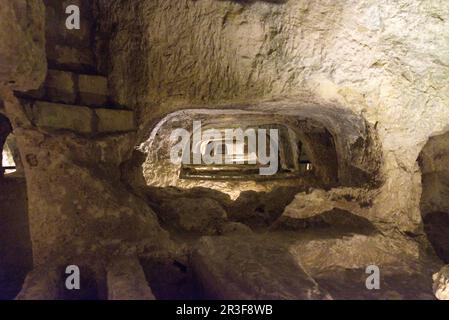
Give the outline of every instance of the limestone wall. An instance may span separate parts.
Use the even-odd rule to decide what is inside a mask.
[[[0,56],[17,57],[9,61],[11,71],[1,66],[0,100],[3,100],[4,112],[11,122],[24,166],[27,187],[30,229],[33,252],[34,267],[45,265],[57,268],[62,265],[81,263],[91,264],[96,268],[107,263],[108,258],[118,254],[133,254],[147,250],[155,252],[161,243],[169,243],[167,233],[160,228],[154,213],[143,200],[130,193],[120,179],[120,166],[131,154],[134,143],[135,117],[132,111],[117,108],[109,99],[107,79],[97,73],[92,40],[94,36],[91,1],[76,1],[87,16],[82,16],[82,34],[65,30],[65,5],[70,2],[50,1],[22,1],[18,2],[14,0],[2,5],[1,18],[10,19],[11,27],[20,31],[15,42],[4,33],[0,34],[6,40],[0,46]],[[84,62],[86,52],[91,55],[88,62]],[[65,52],[70,49],[70,53],[59,54],[59,49]]]
[[[445,0],[272,0],[268,1],[196,0],[114,0],[70,1],[81,6],[84,13],[81,32],[63,30],[64,7],[69,1],[14,0],[1,2],[0,12],[0,109],[11,121],[23,161],[27,185],[31,239],[35,266],[52,264],[56,267],[65,264],[83,262],[103,269],[114,257],[145,254],[164,255],[177,250],[146,201],[125,183],[121,168],[130,158],[134,147],[147,140],[156,124],[167,115],[182,109],[226,109],[260,111],[294,118],[300,115],[318,122],[335,136],[337,153],[347,164],[339,171],[347,178],[360,172],[375,175],[379,190],[342,190],[371,198],[361,214],[386,229],[421,233],[421,171],[416,159],[429,138],[449,131],[449,3]],[[341,196],[329,201],[346,201],[346,194],[335,190],[322,197]],[[112,273],[112,282],[134,279],[126,277],[119,279]]]
[[[337,0],[301,0],[278,2],[257,1],[245,2],[230,1],[182,0],[145,1],[99,0],[100,14],[99,30],[109,35],[99,39],[103,52],[109,52],[110,62],[105,68],[111,73],[109,78],[114,96],[120,102],[136,109],[140,114],[141,123],[149,123],[174,110],[194,105],[213,107],[220,104],[244,102],[256,104],[262,100],[279,100],[309,91],[321,98],[341,105],[364,117],[372,125],[376,127],[382,147],[384,162],[382,171],[387,180],[375,202],[379,218],[397,223],[403,230],[415,230],[419,224],[420,175],[416,160],[421,149],[430,136],[449,129],[449,82],[449,2],[440,0],[401,0],[397,1]]]
[[[45,9],[42,1],[24,0],[19,0],[15,1],[2,1],[0,11],[0,85],[7,85],[17,90],[28,90],[37,88],[43,80],[46,70],[45,33],[45,18],[44,20]]]

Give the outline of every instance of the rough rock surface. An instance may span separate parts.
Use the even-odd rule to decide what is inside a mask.
[[[336,230],[324,232],[309,230],[301,235],[290,233],[271,233],[259,235],[249,234],[234,234],[218,237],[203,237],[195,247],[191,258],[194,272],[204,291],[205,297],[228,299],[233,298],[256,299],[411,299],[433,299],[431,275],[442,265],[434,258],[421,252],[418,244],[408,239],[400,237],[393,239],[381,235],[343,234]],[[368,275],[365,268],[374,264],[380,268],[380,290],[368,290],[365,284]]]
[[[23,127],[15,128],[15,134],[24,164],[29,205],[29,216],[34,262],[36,266],[47,262],[77,264],[74,260],[81,259],[95,263],[107,263],[107,257],[122,253],[139,253],[147,250],[156,251],[170,247],[167,233],[160,228],[154,213],[143,200],[132,194],[120,180],[120,172],[117,168],[131,154],[133,134],[126,134],[101,137],[97,139],[91,139],[66,132],[43,131],[33,126],[27,119],[22,107],[16,98],[4,91],[6,110],[19,122],[23,123]]]
[[[134,112],[129,110],[122,110],[99,108],[91,108],[84,106],[52,103],[41,101],[36,101],[31,103],[27,103],[30,119],[36,126],[44,128],[69,130],[78,133],[94,135],[97,134],[127,132],[135,131]]]
[[[168,225],[172,224],[184,231],[205,234],[217,234],[221,229],[221,227],[227,219],[226,211],[223,208],[217,201],[207,198],[196,199],[192,198],[178,198],[176,199],[168,200],[162,204],[159,215]]]
[[[368,221],[376,222],[376,215],[372,211],[372,205],[371,200],[376,191],[371,191],[363,189],[345,188],[335,188],[328,191],[320,189],[315,189],[308,193],[304,192],[297,194],[292,202],[287,206],[282,214],[275,223],[276,226],[288,226],[293,227],[302,221],[311,220],[318,217],[329,216],[329,223],[345,224],[345,222],[341,215],[332,218],[332,211],[339,212],[343,211],[348,213],[348,217],[352,215],[354,221],[360,221],[364,219]]]
[[[445,266],[437,273],[433,274],[433,279],[434,283],[433,288],[435,296],[440,300],[449,300],[449,266]]]
[[[35,270],[29,274],[19,298],[56,298],[57,272],[42,270],[51,262],[60,265],[81,262],[104,268],[112,259],[126,255],[167,255],[173,245],[145,200],[124,182],[120,168],[131,155],[133,146],[154,137],[167,119],[190,126],[193,108],[209,117],[227,112],[241,117],[244,112],[289,118],[304,118],[319,122],[334,137],[339,179],[353,187],[353,179],[363,182],[359,189],[336,189],[299,194],[282,218],[297,220],[304,229],[290,237],[286,230],[259,235],[222,221],[233,205],[224,205],[211,198],[202,203],[181,199],[178,207],[170,208],[171,203],[161,203],[173,212],[179,227],[195,232],[214,233],[220,229],[224,236],[202,238],[193,251],[192,260],[194,271],[208,298],[304,298],[432,298],[431,275],[442,266],[416,242],[420,237],[405,238],[401,235],[421,235],[425,229],[422,225],[421,208],[426,222],[434,212],[447,213],[447,136],[449,124],[449,2],[441,0],[323,0],[273,1],[165,0],[100,0],[92,1],[74,0],[87,15],[81,32],[65,30],[63,8],[69,1],[45,0],[46,14],[41,0],[4,1],[0,9],[0,84],[1,112],[5,112],[13,125],[27,180],[31,237]],[[105,134],[94,138],[71,132],[36,127],[11,91],[37,89],[45,77],[46,67],[44,31],[47,39],[47,58],[51,67],[95,76],[78,78],[78,85],[66,77],[63,89],[69,96],[53,90],[48,94],[67,103],[75,99],[96,106],[105,104],[111,92],[113,101],[136,111],[138,134]],[[162,160],[158,166],[145,168],[145,178],[159,180],[161,186],[177,185],[179,168],[168,167]],[[367,292],[364,286],[365,267],[373,263],[380,267],[383,277],[381,292]],[[242,190],[269,191],[272,187],[208,182],[205,187],[226,188],[237,200]],[[260,198],[251,194],[235,207],[270,216],[277,208],[251,208]],[[434,278],[436,296],[446,298],[446,269]],[[149,146],[149,157],[163,150],[165,140]],[[126,128],[134,127],[134,117],[126,112]],[[94,36],[92,11],[97,12],[98,32]],[[106,120],[99,124],[102,134],[114,122]],[[83,95],[72,92],[77,85],[83,88]],[[85,118],[69,123],[76,128]],[[91,50],[96,37],[96,53]],[[199,211],[200,220],[191,214]],[[170,122],[166,132],[173,128]]]
[[[58,259],[76,256],[79,253],[96,255],[98,250],[143,250],[145,245],[154,246],[164,242],[167,236],[160,228],[154,214],[143,201],[127,191],[125,187],[120,185],[119,176],[113,174],[116,166],[120,164],[122,157],[127,154],[126,149],[129,144],[129,137],[118,137],[95,141],[64,135],[50,136],[30,131],[17,131],[17,136],[24,155],[30,207],[29,212],[35,264],[53,257]],[[137,245],[140,249],[127,248],[128,241]]]
[[[182,188],[204,187],[227,193],[235,200],[243,191],[270,191],[277,186],[294,186],[300,184],[318,186],[335,183],[337,179],[340,184],[353,186],[374,185],[382,180],[379,171],[382,162],[380,148],[374,130],[361,116],[326,102],[304,91],[303,95],[280,102],[262,103],[255,105],[248,104],[223,106],[222,109],[192,109],[173,112],[155,124],[153,130],[146,132],[139,130],[140,134],[148,136],[138,149],[148,155],[143,167],[145,179],[148,185],[160,187],[174,186]],[[170,138],[173,131],[179,128],[192,132],[194,121],[201,121],[202,128],[232,128],[237,124],[242,128],[267,124],[280,124],[290,131],[290,139],[299,140],[313,163],[316,179],[307,179],[304,175],[295,179],[289,178],[265,179],[253,181],[253,179],[217,180],[180,179],[181,164],[172,162],[170,154],[173,144]],[[324,140],[314,131],[325,132],[330,141]],[[297,148],[296,142],[292,142],[290,148]],[[329,145],[324,147],[327,141]]]
[[[20,90],[24,91],[38,88],[42,81],[44,80],[47,68],[45,46],[45,8],[42,0],[17,0],[15,1],[2,1],[0,8],[0,84],[7,85],[16,90]]]
[[[301,186],[292,186],[290,187],[274,187],[271,192],[259,192],[249,191],[241,192],[238,198],[233,201],[225,192],[221,192],[205,188],[180,189],[174,188],[153,188],[143,187],[144,192],[148,197],[153,205],[154,210],[158,213],[159,218],[164,221],[170,218],[170,213],[163,209],[164,206],[171,208],[173,199],[187,198],[197,200],[198,206],[205,207],[200,204],[205,200],[208,201],[213,200],[223,209],[217,209],[221,212],[224,209],[229,220],[242,223],[249,227],[265,228],[271,225],[282,213],[285,206],[291,202],[297,192],[304,188]],[[211,217],[214,214],[210,213]]]
[[[325,291],[320,289],[316,282],[298,265],[294,261],[291,257],[280,250],[278,243],[274,243],[268,239],[249,235],[232,235],[234,236],[206,237],[201,238],[192,255],[193,268],[206,298],[213,299],[324,299],[329,298]]]
[[[251,228],[246,225],[242,223],[236,222],[227,222],[221,229],[221,234],[225,235],[230,234],[242,234],[247,235],[251,233],[253,233],[252,232]]]
[[[110,62],[103,67],[111,71],[109,79],[115,97],[120,103],[140,110],[144,122],[151,124],[163,115],[181,108],[241,102],[257,105],[261,100],[283,99],[300,95],[305,89],[330,102],[339,104],[361,115],[372,125],[376,127],[382,147],[383,161],[382,172],[386,181],[374,202],[377,216],[405,231],[418,231],[421,221],[419,209],[420,187],[420,176],[416,160],[428,137],[449,130],[448,88],[449,66],[449,3],[445,1],[410,0],[388,1],[347,0],[325,1],[302,0],[277,3],[258,1],[250,4],[232,1],[199,1],[177,0],[145,1],[99,0],[101,24],[98,29],[109,36],[99,39],[100,52],[109,52]],[[143,126],[142,136],[148,135],[148,126]],[[145,35],[136,39],[135,34]]]

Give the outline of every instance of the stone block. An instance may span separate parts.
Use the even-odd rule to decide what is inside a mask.
[[[108,101],[108,85],[107,78],[102,76],[92,75],[78,75],[79,96],[81,104],[92,106],[101,106],[105,105]]]
[[[33,114],[33,120],[37,126],[58,129],[65,129],[83,133],[89,133],[93,132],[94,114],[92,110],[86,107],[58,104],[38,101],[34,104],[32,112]]]
[[[238,233],[219,237],[203,237],[194,245],[191,260],[193,272],[208,299],[274,300],[305,299],[310,300],[327,299],[331,298],[325,289],[320,287],[308,274],[299,263],[295,261],[285,245],[283,245],[273,237],[267,237],[254,234],[242,235]]]
[[[164,212],[168,224],[175,226],[179,230],[195,233],[214,235],[219,234],[227,219],[227,214],[223,207],[214,199],[206,198],[202,198],[200,202],[196,199],[182,197],[165,202],[162,205],[160,210]]]
[[[82,48],[70,46],[60,45],[56,45],[48,49],[48,58],[50,65],[55,65],[61,68],[73,70],[95,70],[95,64],[93,52],[90,48]]]
[[[97,131],[101,133],[110,132],[123,132],[132,131],[136,129],[135,117],[133,111],[127,110],[103,109],[94,109],[98,119]]]
[[[26,91],[36,89],[40,86],[44,79],[47,66],[46,60],[45,39],[45,7],[42,1],[26,0],[19,1],[1,1],[0,8],[0,83],[5,84],[12,89],[18,91]]]
[[[53,102],[71,104],[75,103],[76,97],[76,93],[73,78],[73,74],[70,72],[61,71],[57,70],[48,70],[48,72],[45,84],[46,89],[47,93],[47,97]]]

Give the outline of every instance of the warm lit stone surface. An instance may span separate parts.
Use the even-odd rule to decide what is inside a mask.
[[[115,97],[119,103],[142,110],[144,116],[151,123],[158,117],[176,109],[198,105],[207,106],[243,101],[249,103],[295,96],[307,90],[328,101],[336,103],[361,115],[376,127],[382,147],[384,162],[382,169],[386,182],[374,202],[377,217],[396,224],[402,230],[417,231],[421,220],[419,209],[420,177],[415,159],[429,136],[449,128],[448,62],[449,50],[449,3],[440,1],[384,1],[344,0],[319,2],[310,0],[288,1],[278,4],[258,0],[248,5],[231,1],[141,1],[137,2],[100,0],[100,29],[109,36],[98,40],[108,46],[111,66],[110,84]],[[137,40],[133,35],[137,32],[145,34],[144,38]]]
[[[130,250],[139,252],[148,248],[159,248],[162,243],[168,244],[167,234],[159,227],[154,214],[143,201],[127,191],[125,186],[121,184],[118,172],[113,170],[124,160],[129,151],[130,135],[94,140],[80,138],[70,134],[62,134],[50,137],[31,130],[17,132],[17,138],[25,156],[24,162],[27,182],[30,212],[29,214],[35,264],[50,259],[63,260],[80,254],[89,259],[97,260],[99,256],[111,251]]]
[[[362,189],[346,188],[335,188],[328,191],[316,189],[309,193],[298,193],[295,198],[285,209],[282,215],[275,224],[293,226],[307,219],[319,216],[326,212],[330,212],[328,218],[332,218],[331,210],[335,209],[344,210],[356,216],[363,217],[373,222],[377,221],[375,212],[373,212],[371,199],[375,196],[375,192]],[[338,223],[338,218],[336,218],[334,223]]]
[[[108,87],[107,78],[100,76],[90,75],[86,75],[80,74],[78,77],[78,83],[80,102],[82,104],[98,106],[105,105],[108,101]]]
[[[340,234],[336,227],[321,231],[303,230],[302,235],[279,232],[260,235],[231,235],[223,237],[204,237],[198,243],[192,256],[193,268],[201,283],[206,297],[228,299],[233,298],[262,299],[433,299],[431,274],[439,269],[440,264],[431,256],[420,252],[419,246],[400,236],[393,239],[380,235]],[[376,265],[380,268],[381,284],[380,290],[368,290],[365,285],[368,275],[365,268],[370,265]]]
[[[136,128],[134,116],[134,112],[127,110],[105,109],[94,109],[84,106],[60,104],[41,101],[37,101],[32,104],[31,108],[32,120],[39,127],[53,129],[63,129],[85,134],[124,132],[134,131]]]
[[[74,81],[73,73],[56,70],[48,70],[47,76],[45,84],[47,95],[51,101],[55,102],[59,102],[69,104],[74,104],[76,99],[76,91]]]
[[[32,90],[22,94],[25,98],[50,101],[56,103],[84,105],[94,107],[106,107],[109,101],[108,97],[107,78],[102,76],[94,75],[82,74],[74,72],[61,70],[49,69],[44,83],[38,90]]]
[[[364,119],[351,112],[325,102],[305,93],[305,95],[282,103],[276,102],[253,105],[226,106],[226,108],[217,110],[201,109],[192,109],[175,112],[170,114],[159,122],[151,132],[144,133],[150,137],[140,145],[139,150],[147,154],[147,158],[143,166],[144,170],[144,176],[148,185],[159,187],[175,186],[181,188],[206,187],[228,194],[233,199],[237,198],[243,191],[270,191],[277,186],[295,186],[300,185],[317,187],[321,185],[334,183],[353,186],[361,185],[365,186],[374,185],[382,180],[379,171],[382,163],[380,147],[372,128],[367,125]],[[170,152],[172,145],[170,137],[173,131],[179,128],[192,132],[193,121],[200,121],[203,127],[217,128],[238,125],[243,127],[277,123],[282,124],[292,131],[309,151],[309,155],[317,170],[316,181],[311,180],[304,182],[297,179],[279,179],[275,181],[268,179],[261,182],[250,179],[243,179],[239,181],[224,180],[220,181],[179,179],[180,164],[173,164],[170,159]],[[335,145],[325,149],[320,147],[320,140],[314,141],[312,124],[318,128],[327,128],[329,132],[335,139]],[[331,158],[332,153],[337,156]],[[326,160],[332,164],[327,165]]]
[[[23,157],[29,205],[29,216],[34,265],[51,262],[56,265],[66,263],[74,265],[79,258],[84,263],[100,264],[106,263],[107,257],[121,252],[138,253],[146,251],[169,250],[171,244],[165,231],[160,228],[154,213],[143,200],[132,194],[120,180],[120,172],[116,168],[131,155],[133,134],[109,136],[96,139],[91,139],[71,133],[46,134],[27,123],[27,128],[15,128],[15,135]],[[9,113],[24,117],[25,113],[17,100],[5,91],[5,105]]]
[[[203,234],[218,234],[227,218],[226,212],[217,201],[207,198],[200,199],[186,198],[179,198],[164,202],[160,208],[161,214],[166,221],[175,220],[171,223],[184,231],[191,232],[199,232]]]
[[[37,89],[45,77],[46,69],[47,68],[45,46],[45,8],[42,0],[18,0],[14,1],[2,1],[0,8],[0,85],[5,84],[16,90],[26,90]]]
[[[447,270],[436,256],[447,260],[448,190],[447,182],[449,113],[449,5],[448,1],[410,0],[261,1],[155,0],[42,1],[7,1],[0,7],[0,111],[6,114],[13,126],[26,177],[34,268],[25,281],[19,299],[74,298],[61,290],[60,267],[74,263],[93,268],[86,297],[102,298],[195,297],[237,299],[447,299]],[[190,130],[194,119],[205,121],[209,126],[225,123],[236,125],[283,123],[297,133],[316,170],[316,176],[274,181],[224,181],[180,179],[180,167],[169,162],[169,134],[178,127]],[[81,30],[66,30],[64,7],[69,4],[79,4],[83,14]],[[381,291],[370,291],[365,288],[366,267],[373,263],[381,268]],[[32,99],[20,105],[10,89],[21,91],[34,90],[30,96],[16,91],[17,96]],[[46,58],[50,67],[46,83],[41,85],[46,73]],[[137,259],[147,258],[143,271]],[[98,108],[117,107],[116,102],[123,110]],[[170,274],[163,281],[155,279],[166,274]]]
[[[449,266],[445,266],[437,273],[433,274],[434,285],[433,287],[435,296],[440,300],[449,300]]]
[[[95,109],[95,113],[97,117],[98,121],[96,130],[101,133],[104,132],[123,132],[136,130],[135,112],[128,110],[104,109]]]
[[[90,50],[80,50],[75,47],[71,46],[55,45],[50,53],[54,60],[55,66],[67,66],[72,68],[70,69],[78,69],[80,66],[88,69],[93,68],[95,64],[93,54]],[[51,56],[48,57],[51,58]]]
[[[206,298],[213,299],[325,299],[329,298],[326,292],[320,289],[316,282],[287,254],[280,249],[277,243],[261,237],[244,235],[240,236],[203,237],[196,247],[192,257],[194,270],[205,293]]]
[[[94,111],[86,107],[58,104],[43,102],[36,102],[33,107],[33,118],[34,122],[37,126],[58,129],[64,129],[71,130],[82,133],[92,133],[94,124]]]

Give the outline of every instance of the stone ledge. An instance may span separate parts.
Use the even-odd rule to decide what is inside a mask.
[[[96,69],[96,65],[94,60],[94,56],[90,49],[91,48],[79,48],[71,46],[57,44],[47,50],[47,58],[50,65],[63,69],[83,71],[90,71]]]
[[[87,107],[51,103],[39,101],[34,103],[32,110],[33,121],[37,126],[58,129],[65,129],[82,133],[93,133],[94,129],[94,114],[93,110]]]
[[[136,123],[135,119],[134,112],[129,110],[103,109],[95,109],[95,112],[98,118],[97,129],[98,133],[113,132],[123,132],[136,130]]]
[[[92,75],[78,74],[79,99],[81,104],[93,105],[94,106],[99,106],[107,104],[108,100],[108,85],[107,78],[102,76]]]
[[[46,79],[42,86],[38,89],[18,94],[27,98],[39,100],[46,100],[54,103],[75,104],[79,104],[87,106],[98,107],[106,106],[109,102],[108,85],[108,81],[106,77],[97,75],[80,74],[69,71],[49,69],[47,73]]]
[[[41,101],[36,101],[31,105],[29,113],[34,123],[40,127],[56,129],[64,129],[87,134],[104,133],[127,132],[136,130],[136,125],[134,112],[129,110],[106,109],[104,108],[96,109],[85,106],[72,105],[53,103]]]
[[[47,77],[44,86],[46,89],[46,93],[49,98],[54,102],[59,102],[64,103],[71,104],[75,103],[77,94],[75,88],[74,77],[72,73],[63,71],[55,70],[48,70]]]

